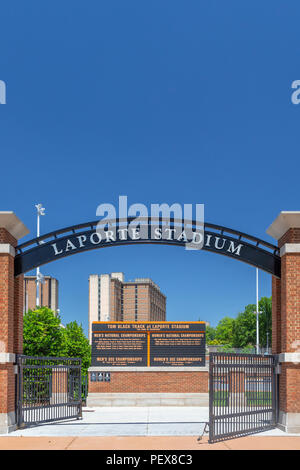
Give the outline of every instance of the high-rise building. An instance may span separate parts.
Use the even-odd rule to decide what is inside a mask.
[[[166,296],[161,292],[159,287],[150,278],[138,278],[133,281],[124,281],[124,273],[110,273],[112,274],[89,275],[89,339],[91,343],[91,328],[92,322],[99,321],[166,321]]]
[[[58,280],[50,276],[44,276],[44,283],[39,283],[39,294],[40,306],[46,306],[53,310],[56,315],[59,313],[58,300]],[[36,307],[36,276],[24,276],[24,313],[28,311],[29,309],[34,310]]]

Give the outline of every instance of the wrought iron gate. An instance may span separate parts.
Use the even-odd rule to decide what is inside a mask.
[[[277,388],[275,371],[276,365],[276,358],[272,355],[267,356],[247,354],[215,353],[211,353],[209,364],[209,437],[210,443],[263,431],[274,428],[277,421]]]
[[[17,421],[19,427],[71,418],[80,418],[82,414],[81,379],[81,358],[33,357],[20,355],[17,362],[18,366],[17,409]]]

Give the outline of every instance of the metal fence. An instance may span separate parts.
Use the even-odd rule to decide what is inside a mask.
[[[277,391],[275,370],[276,364],[275,356],[244,354],[218,353],[210,353],[209,383],[209,442],[215,442],[275,428],[277,420]]]
[[[206,345],[206,349],[207,353],[208,354],[216,352],[220,353],[249,354],[257,354],[256,349],[256,347],[238,348],[231,347],[224,345]],[[270,346],[269,348],[265,347],[260,347],[259,354],[262,355],[271,355],[272,353],[272,349]]]
[[[82,383],[82,388],[81,393],[83,404],[86,405],[86,401],[88,393],[88,375],[86,374],[87,375],[82,375],[81,381]]]
[[[29,425],[71,418],[80,418],[82,415],[82,393],[81,370],[81,358],[36,357],[19,355],[17,360],[18,368],[17,401],[17,420],[19,428]]]

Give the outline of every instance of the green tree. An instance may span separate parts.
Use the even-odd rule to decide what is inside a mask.
[[[259,334],[260,346],[265,347],[267,346],[267,332],[268,334],[268,343],[270,348],[272,341],[272,298],[262,297],[259,302],[259,309],[262,313],[259,316]]]
[[[256,308],[255,304],[250,304],[245,307],[244,312],[239,313],[235,321],[233,332],[233,346],[237,348],[244,348],[250,345],[255,345],[256,341],[256,316],[255,312]]]
[[[82,372],[86,374],[87,370],[91,363],[91,347],[88,340],[85,335],[81,323],[80,325],[75,321],[68,323],[63,331],[64,354],[68,357],[80,357],[82,360]]]
[[[233,345],[233,332],[235,321],[235,319],[229,317],[225,317],[219,321],[217,326],[216,328],[216,332],[215,339],[218,340],[219,344],[225,344],[229,346],[229,347]]]
[[[63,333],[63,329],[61,326],[61,321],[59,316],[55,316],[52,310],[46,307],[42,307],[35,310],[30,310],[24,315],[23,334],[23,350],[25,355],[32,356],[62,356],[64,351]]]
[[[61,320],[59,316],[55,316],[54,312],[47,307],[42,307],[35,310],[29,310],[24,316],[23,343],[23,350],[25,355],[32,356],[69,357],[78,357],[82,359],[82,372],[86,373],[91,361],[91,348],[88,340],[85,336],[83,331],[82,324],[78,325],[76,321],[68,323],[65,328],[61,324]]]
[[[207,344],[211,344],[211,342],[215,340],[216,333],[216,329],[214,327],[208,326],[206,328],[206,342]]]
[[[256,304],[250,304],[245,307],[244,312],[239,313],[234,324],[233,335],[233,343],[234,347],[241,348],[254,347],[256,344]],[[259,331],[260,347],[266,347],[267,341],[267,332],[269,336],[269,346],[271,346],[272,328],[272,298],[262,297],[259,302],[259,311],[263,312],[259,316]]]

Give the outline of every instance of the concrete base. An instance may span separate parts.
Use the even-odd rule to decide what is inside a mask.
[[[279,418],[277,426],[278,428],[287,433],[300,434],[300,413],[288,413],[280,411],[279,414]]]
[[[156,406],[194,406],[209,407],[209,397],[208,393],[89,393],[87,399],[86,405],[89,407],[108,406],[110,407],[115,406],[139,406],[143,407]]]
[[[14,412],[4,413],[0,413],[0,434],[6,434],[15,431],[17,428],[15,412],[13,411]]]

